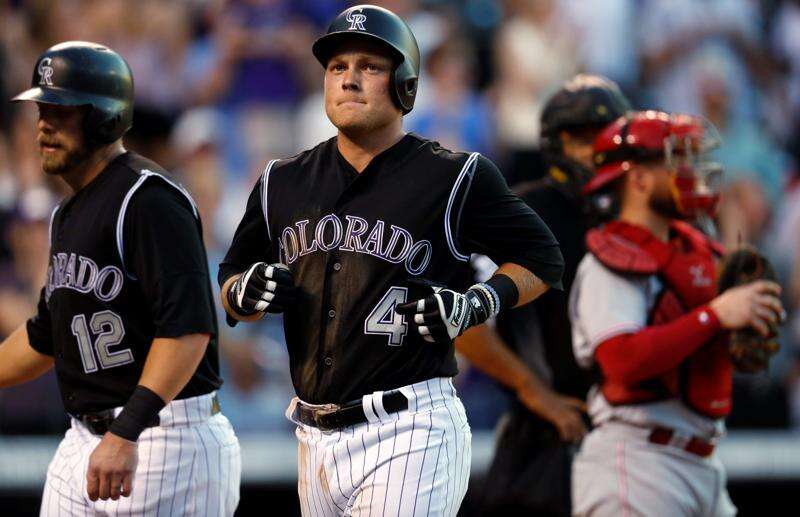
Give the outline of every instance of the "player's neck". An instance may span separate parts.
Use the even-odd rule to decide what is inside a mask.
[[[355,135],[349,135],[339,130],[337,141],[338,150],[349,164],[360,174],[367,167],[374,157],[397,143],[404,135],[402,127],[402,117],[397,122],[367,133]]]
[[[98,176],[107,166],[110,162],[125,151],[121,139],[111,144],[99,148],[92,153],[80,164],[70,171],[62,174],[62,177],[69,186],[73,192],[78,192]]]
[[[646,228],[659,239],[665,242],[669,241],[669,229],[670,219],[663,216],[646,207],[623,206],[620,211],[619,219],[624,222]]]

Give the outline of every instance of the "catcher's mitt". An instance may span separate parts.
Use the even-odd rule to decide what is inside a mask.
[[[769,360],[779,349],[777,324],[770,324],[770,335],[765,337],[752,328],[748,328],[732,331],[730,336],[729,350],[734,366],[738,371],[748,373],[756,373],[767,369]],[[777,282],[777,276],[769,260],[752,247],[744,247],[726,255],[721,262],[718,277],[718,292],[721,293],[730,288],[759,280],[766,280]]]

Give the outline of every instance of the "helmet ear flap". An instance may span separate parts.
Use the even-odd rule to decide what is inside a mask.
[[[101,122],[96,128],[97,138],[101,143],[112,143],[115,139],[115,135],[122,119],[122,113],[118,113],[113,116]]]
[[[104,113],[99,109],[89,106],[83,123],[84,133],[89,141],[96,144],[108,144],[114,141],[117,137],[118,129],[122,122],[122,113],[117,113],[109,117],[104,117]]]
[[[405,114],[409,113],[413,107],[418,87],[418,76],[408,63],[402,62],[395,70],[393,74],[393,84],[394,82],[393,96],[394,100]]]

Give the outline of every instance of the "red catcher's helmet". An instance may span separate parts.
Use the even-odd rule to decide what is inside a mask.
[[[664,112],[648,110],[633,112],[616,120],[603,130],[594,141],[593,158],[596,175],[583,187],[584,195],[596,192],[624,174],[636,163],[658,160],[663,160],[670,172],[673,197],[680,213],[687,217],[694,217],[702,213],[713,214],[719,199],[719,190],[722,170],[720,166],[707,160],[707,153],[717,147],[720,141],[718,133],[710,122],[700,117],[682,114],[669,114]]]

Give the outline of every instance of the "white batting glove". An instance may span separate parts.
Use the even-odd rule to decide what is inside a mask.
[[[232,284],[228,291],[227,296],[229,304],[234,311],[243,316],[249,316],[258,312],[281,313],[296,300],[297,289],[294,285],[293,277],[288,267],[281,263],[269,264],[260,262],[252,265]]]
[[[410,324],[427,342],[448,343],[460,335],[470,327],[481,324],[489,318],[496,315],[499,309],[491,292],[484,284],[476,284],[463,294],[449,289],[434,287],[434,294],[422,299],[399,305],[395,309],[398,314],[409,316]]]

